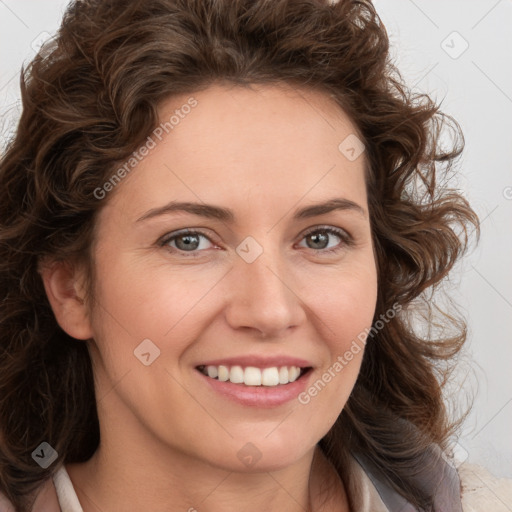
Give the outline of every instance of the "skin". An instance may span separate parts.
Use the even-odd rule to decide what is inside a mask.
[[[317,447],[342,410],[355,383],[363,354],[362,350],[305,406],[295,399],[283,405],[268,408],[244,406],[219,395],[203,382],[195,367],[203,361],[242,355],[289,355],[306,359],[314,367],[308,378],[313,384],[372,322],[376,302],[377,280],[364,177],[365,154],[351,162],[337,149],[341,141],[357,131],[343,111],[324,93],[275,85],[244,87],[217,84],[194,95],[198,104],[107,197],[97,219],[94,248],[95,284],[92,308],[79,299],[85,296],[83,268],[60,264],[46,266],[42,274],[48,296],[60,326],[73,337],[87,341],[93,362],[101,435],[100,447],[88,462],[66,466],[85,512],[129,510],[174,511],[292,511],[349,509],[343,483]],[[233,223],[176,212],[137,222],[148,211],[173,200],[212,204],[232,209],[236,219]],[[312,218],[293,220],[295,210],[336,197],[352,201],[363,209],[336,210]],[[201,229],[207,237],[199,236],[198,258],[183,249],[183,237],[160,247],[156,242],[164,236],[185,228]],[[147,337],[160,349],[160,356],[146,367],[134,355],[134,349]],[[235,250],[248,235],[254,238],[264,251],[253,263],[247,263]],[[262,458],[251,468],[242,463],[236,453],[249,442],[256,446]],[[170,99],[159,108],[164,121],[190,96]],[[322,225],[346,230],[353,243],[321,230]],[[315,226],[329,238],[318,241],[304,233]],[[329,494],[321,485],[330,484]]]

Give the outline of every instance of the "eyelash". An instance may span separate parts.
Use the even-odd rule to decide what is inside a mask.
[[[327,233],[338,236],[342,241],[337,247],[329,249],[310,249],[316,253],[331,254],[339,252],[346,246],[350,247],[354,244],[354,240],[349,233],[341,229],[328,226],[317,226],[305,232],[301,240],[312,234],[319,233]],[[214,243],[206,233],[200,230],[185,229],[177,232],[166,235],[157,243],[159,247],[165,247],[172,252],[177,252],[185,255],[185,257],[200,257],[202,251],[185,251],[169,246],[168,243],[184,235],[199,235],[203,236],[213,243]]]

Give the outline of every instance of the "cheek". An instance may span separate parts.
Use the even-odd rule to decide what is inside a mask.
[[[331,283],[324,294],[317,292],[312,298],[316,305],[316,315],[320,320],[318,324],[328,351],[325,363],[310,386],[299,400],[302,404],[315,409],[321,409],[325,424],[334,422],[349,396],[358,376],[364,352],[366,336],[372,326],[377,297],[377,279],[374,267],[370,264],[355,267],[349,272],[339,273],[335,284]]]
[[[348,269],[335,273],[328,279],[324,279],[322,289],[317,287],[306,292],[308,297],[314,302],[317,316],[323,321],[325,338],[329,343],[332,352],[344,351],[346,346],[362,332],[371,326],[375,310],[377,297],[377,278],[373,260],[368,259],[367,263],[362,261]]]
[[[117,261],[116,265],[111,268],[104,264],[98,263],[98,284],[96,288],[98,299],[106,313],[111,314],[102,317],[106,324],[117,324],[117,329],[124,327],[135,340],[153,336],[161,339],[178,325],[183,318],[196,307],[211,286],[210,281],[214,284],[215,279],[204,272],[197,274],[169,265],[164,268],[154,268],[121,256]]]
[[[224,276],[225,270],[206,269],[194,272],[191,268],[185,269],[169,265],[156,267],[117,256],[115,265],[109,266],[107,258],[97,263],[97,307],[93,319],[93,329],[99,352],[95,356],[98,360],[98,369],[107,380],[103,385],[109,387],[130,372],[130,379],[146,383],[148,390],[150,381],[164,382],[170,376],[164,372],[156,378],[155,373],[159,367],[168,369],[185,364],[183,357],[186,352],[208,327],[214,308],[211,301],[215,299],[214,286]],[[137,355],[149,352],[152,363],[147,368]]]

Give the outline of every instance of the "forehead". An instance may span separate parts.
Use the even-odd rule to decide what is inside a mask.
[[[172,136],[164,140],[164,144],[171,142],[185,150],[184,155],[190,156],[209,151],[226,160],[234,156],[247,155],[247,159],[257,154],[259,160],[269,164],[269,159],[276,159],[276,164],[283,160],[293,162],[309,155],[315,155],[320,149],[334,160],[338,157],[340,139],[356,133],[357,129],[342,109],[325,93],[312,90],[297,89],[286,84],[264,85],[252,84],[248,87],[215,85],[192,96],[197,105],[179,119],[179,123],[172,127]],[[177,115],[190,101],[191,95],[184,95],[178,98],[171,98],[160,106],[160,120],[162,126]]]
[[[364,179],[365,153],[355,159],[349,158],[344,150],[345,141],[358,137],[356,127],[338,105],[324,93],[278,85],[260,85],[248,87],[216,85],[194,94],[170,98],[160,106],[160,124],[151,136],[154,143],[151,150],[134,168],[118,187],[112,201],[113,205],[124,205],[127,215],[137,219],[146,209],[165,204],[172,200],[230,204],[231,208],[244,210],[250,203],[259,205],[262,210],[290,207],[303,199],[304,203],[341,195],[361,204],[367,200]]]

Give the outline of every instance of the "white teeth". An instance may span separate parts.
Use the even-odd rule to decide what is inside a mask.
[[[296,381],[299,377],[301,373],[301,368],[296,366],[270,367],[262,369],[255,367],[248,367],[244,368],[237,365],[230,368],[222,365],[216,366],[210,365],[201,369],[202,373],[211,378],[217,379],[224,382],[228,381],[238,384],[244,384],[247,386],[275,386],[287,384]]]
[[[289,382],[288,377],[288,369],[285,365],[285,367],[281,367],[279,370],[279,384],[285,384]]]
[[[218,379],[221,381],[225,381],[229,380],[229,370],[226,366],[222,366],[222,365],[218,367]]]
[[[233,366],[230,371],[229,378],[229,380],[233,383],[243,383],[244,381],[244,372],[242,367],[240,366]]]
[[[293,366],[289,368],[289,373],[288,378],[289,382],[294,382],[298,377],[300,373],[300,369],[296,367]]]
[[[279,371],[277,367],[273,367],[271,368],[265,368],[261,373],[261,377],[262,377],[261,381],[264,386],[277,386],[279,383]]]
[[[260,386],[262,383],[262,374],[260,369],[255,367],[247,367],[244,372],[244,384],[251,386]]]

